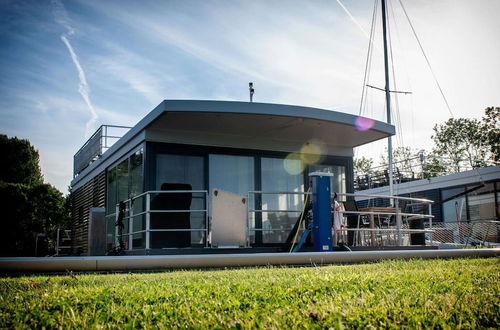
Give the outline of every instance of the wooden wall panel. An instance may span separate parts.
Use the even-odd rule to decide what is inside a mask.
[[[72,193],[72,221],[72,255],[86,255],[88,252],[88,235],[89,209],[93,207],[105,207],[106,178],[105,171],[100,173],[100,174]]]

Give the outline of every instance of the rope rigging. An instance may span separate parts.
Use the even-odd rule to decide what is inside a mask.
[[[429,60],[426,54],[415,30],[408,14],[403,4],[402,0],[399,0],[399,2],[407,19],[413,33],[416,39],[422,53],[424,57],[432,75],[437,86],[441,94],[446,105],[451,116],[454,117],[454,115],[451,109],[442,89],[433,70]]]
[[[359,112],[359,116],[361,116],[366,108],[367,91],[366,86],[369,80],[371,64],[373,49],[373,38],[376,26],[377,14],[378,4],[378,0],[374,0],[374,6],[372,18],[372,23],[370,33],[369,42],[366,61],[365,66],[364,78],[362,88],[362,93]]]

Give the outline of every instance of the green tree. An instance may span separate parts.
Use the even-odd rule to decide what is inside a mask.
[[[17,137],[9,138],[5,135],[0,135],[0,153],[2,156],[0,159],[0,181],[4,182],[17,183],[29,185],[39,184],[43,183],[43,178],[39,164],[39,155],[37,150],[32,146],[28,140],[22,139],[18,139]]]
[[[3,154],[9,156],[2,159],[1,164],[3,171],[0,183],[0,199],[4,206],[0,219],[3,230],[3,235],[0,241],[0,256],[25,256],[34,255],[37,234],[43,234],[45,238],[40,240],[40,250],[46,253],[50,252],[47,248],[53,247],[55,239],[57,228],[69,228],[70,221],[69,210],[69,201],[61,192],[51,185],[43,182],[38,161],[39,157],[38,153],[29,141],[15,138],[8,139],[5,135],[0,135],[0,145]]]
[[[451,118],[443,124],[435,125],[434,130],[435,134],[431,137],[435,144],[435,153],[439,156],[445,157],[450,159],[455,171],[460,171],[462,162],[464,159],[467,165],[473,168],[483,167],[486,166],[486,161],[489,151],[486,137],[482,129],[483,127],[482,122],[476,119],[462,118],[455,119]]]
[[[493,160],[496,164],[500,163],[500,107],[489,107],[485,109],[485,116],[482,118],[487,142],[488,143]]]
[[[485,109],[485,115],[481,120],[464,118],[450,119],[443,124],[435,125],[432,138],[435,144],[434,152],[439,156],[448,158],[451,162],[452,170],[457,172],[461,170],[465,164],[470,167],[475,168],[487,166],[491,164],[498,164],[500,160],[500,108],[496,107],[490,107]]]
[[[355,173],[359,176],[363,175],[367,175],[372,173],[373,161],[373,159],[362,156],[362,157],[355,159],[354,160],[353,164]]]

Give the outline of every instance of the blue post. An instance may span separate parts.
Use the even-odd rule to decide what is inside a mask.
[[[324,251],[332,251],[332,224],[330,178],[334,175],[330,173],[318,172],[314,172],[309,174],[311,178],[312,184],[313,220],[313,233],[314,249],[319,252]]]

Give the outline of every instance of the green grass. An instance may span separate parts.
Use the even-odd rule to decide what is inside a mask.
[[[67,327],[90,328],[100,327],[225,328],[307,328],[347,327],[352,328],[379,327],[498,328],[500,324],[500,264],[498,258],[476,259],[390,261],[371,264],[294,268],[259,268],[119,274],[78,274],[74,276],[34,276],[0,279],[0,328]]]

